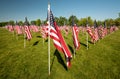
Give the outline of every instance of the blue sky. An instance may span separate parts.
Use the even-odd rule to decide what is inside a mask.
[[[51,9],[55,17],[63,16],[67,18],[72,15],[75,15],[79,18],[77,19],[84,18],[90,16],[91,16],[92,19],[100,20],[104,20],[108,18],[112,18],[114,19],[118,17],[118,13],[120,12],[120,0],[4,0],[0,0],[0,22],[5,21],[13,20],[16,21],[20,21],[20,20],[24,21],[24,18],[27,17],[29,21],[38,19],[45,20],[47,16],[47,9],[48,1],[51,3]]]

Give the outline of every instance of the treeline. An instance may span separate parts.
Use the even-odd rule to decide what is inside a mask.
[[[68,18],[61,16],[59,17],[55,17],[55,20],[59,26],[69,25],[70,27],[72,24],[73,19],[74,21],[77,25],[78,26],[86,26],[86,22],[88,22],[89,26],[93,26],[94,24],[94,20],[90,17],[78,19],[76,16],[72,15],[67,19]],[[105,22],[106,24],[106,26],[109,26],[107,27],[115,25],[116,26],[120,26],[120,18],[115,18],[117,19],[107,19],[103,21],[98,20],[97,22],[96,20],[98,27],[100,25],[104,25]],[[33,24],[39,26],[46,24],[47,20],[43,21],[40,19],[35,20],[29,21],[29,24]],[[13,25],[17,24],[16,23],[16,21],[11,20],[8,22],[0,22],[0,27],[2,27],[8,24]],[[22,21],[21,21],[17,22],[17,23],[22,26],[23,24],[24,26],[24,22]]]

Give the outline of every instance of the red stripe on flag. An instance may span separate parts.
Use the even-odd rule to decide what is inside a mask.
[[[79,49],[80,45],[78,39],[78,30],[77,26],[73,26],[72,28],[73,34],[73,42],[76,49]]]
[[[27,36],[27,38],[29,41],[32,37],[32,35],[31,34],[28,26],[25,26],[25,32]]]

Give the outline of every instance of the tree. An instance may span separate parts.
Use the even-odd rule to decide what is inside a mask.
[[[31,25],[32,24],[36,25],[36,21],[31,21]]]
[[[94,23],[90,16],[88,18],[88,22],[89,26],[93,26],[94,24]]]
[[[20,21],[17,23],[21,26],[23,26],[23,22],[21,21]]]
[[[58,26],[59,26],[59,19],[60,18],[56,17],[54,18]]]
[[[98,20],[97,23],[98,26],[102,25],[102,21]]]
[[[8,23],[9,22],[0,22],[0,27],[6,26]]]
[[[59,25],[62,26],[66,24],[67,23],[67,19],[64,17],[60,16],[59,19]]]
[[[74,23],[78,25],[78,20],[76,16],[72,15],[71,15],[68,20],[69,21],[69,25],[72,25],[72,21],[74,20]]]
[[[41,20],[39,19],[36,20],[36,25],[39,26],[41,25]]]
[[[9,23],[11,25],[15,25],[15,22],[12,20],[10,20]]]
[[[115,19],[115,24],[116,26],[120,26],[120,18],[116,18],[118,19]]]
[[[78,25],[81,26],[86,26],[87,18],[82,18],[78,21]]]
[[[116,25],[115,20],[111,19],[107,19],[105,20],[108,27],[111,26]]]

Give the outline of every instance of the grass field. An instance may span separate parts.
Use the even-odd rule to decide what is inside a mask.
[[[74,57],[72,60],[72,64],[71,68],[67,69],[65,64],[66,62],[63,54],[62,53],[57,51],[53,45],[52,39],[51,42],[51,74],[49,77],[48,72],[48,51],[47,53],[48,43],[46,39],[44,43],[43,44],[43,40],[41,37],[39,33],[32,33],[33,35],[33,39],[30,41],[26,41],[26,48],[24,48],[24,37],[23,35],[17,36],[14,34],[6,30],[7,29],[0,28],[0,79],[120,79],[120,30],[119,30],[108,35],[103,39],[102,39],[99,41],[94,45],[89,42],[89,48],[87,51],[86,46],[86,35],[82,33],[79,34],[79,39],[81,43],[81,47],[80,48],[76,53],[75,59]],[[64,37],[72,53],[74,47],[73,46],[72,36],[70,32],[67,37],[65,35]]]

